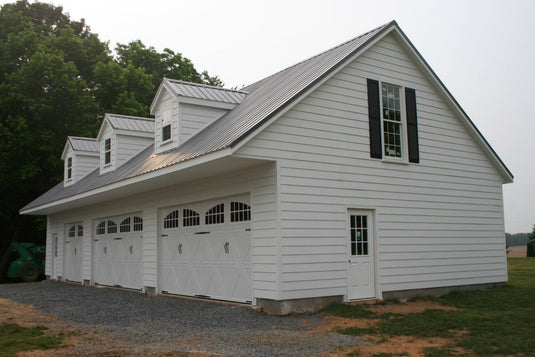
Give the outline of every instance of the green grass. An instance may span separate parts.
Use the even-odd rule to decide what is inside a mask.
[[[17,352],[33,350],[37,349],[44,350],[59,347],[62,345],[62,337],[44,335],[44,331],[48,328],[41,326],[30,328],[22,327],[16,324],[7,324],[5,323],[0,325],[0,357],[7,357],[16,356]]]
[[[365,306],[332,306],[324,311],[328,314],[356,318],[378,318],[382,320],[375,326],[366,329],[350,328],[339,331],[346,334],[355,335],[371,334],[375,335],[453,338],[457,346],[474,352],[478,356],[518,355],[523,356],[531,355],[535,349],[535,258],[510,258],[508,262],[509,268],[509,281],[507,285],[482,291],[456,292],[435,300],[446,305],[454,306],[460,309],[455,311],[432,310],[404,315],[369,314]],[[438,356],[457,356],[453,349],[427,349],[425,355],[429,357]]]

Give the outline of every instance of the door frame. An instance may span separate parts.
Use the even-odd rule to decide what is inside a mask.
[[[53,233],[52,236],[52,240],[51,269],[51,273],[50,278],[53,279],[57,279],[57,269],[58,261],[57,263],[58,258],[59,244],[59,234],[57,233]]]
[[[380,299],[382,298],[379,286],[380,284],[378,270],[378,256],[377,252],[378,248],[377,240],[378,242],[377,212],[377,208],[364,207],[358,208],[350,207],[346,207],[346,242],[347,286],[347,291],[344,301],[354,301],[363,300]],[[350,216],[356,214],[365,214],[370,216],[372,221],[371,223],[372,233],[372,255],[370,258],[373,263],[374,295],[373,297],[365,298],[351,298],[350,294],[351,284],[350,278],[351,260],[351,227]]]

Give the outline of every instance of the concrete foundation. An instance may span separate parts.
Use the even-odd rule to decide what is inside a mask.
[[[495,287],[500,286],[505,284],[505,282],[500,283],[492,283],[469,285],[463,285],[446,287],[430,288],[421,289],[403,290],[397,291],[383,292],[382,295],[383,300],[398,300],[402,301],[417,297],[432,296],[438,296],[445,295],[452,292],[457,291],[461,291],[484,290]]]
[[[343,296],[339,296],[334,296],[311,298],[284,300],[276,300],[257,298],[257,305],[261,307],[264,312],[274,315],[282,315],[306,313],[311,313],[334,303],[343,303]]]

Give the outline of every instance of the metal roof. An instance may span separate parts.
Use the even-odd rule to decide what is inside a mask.
[[[73,185],[65,187],[59,184],[23,208],[22,211],[79,194],[120,181],[147,173],[220,150],[234,146],[298,97],[324,78],[340,65],[363,49],[368,43],[385,31],[397,24],[393,21],[338,46],[299,63],[268,77],[245,88],[245,91],[234,91],[168,79],[164,79],[168,85],[172,85],[178,95],[204,99],[225,101],[240,104],[174,150],[153,156],[153,144],[148,148],[112,172],[101,175],[97,169]],[[111,124],[125,127],[134,123],[154,123],[151,119],[107,114]]]
[[[106,114],[105,117],[114,129],[141,132],[154,133],[154,119],[150,118],[139,117],[122,115],[114,114]]]
[[[243,91],[228,89],[183,81],[164,78],[164,83],[179,96],[227,103],[238,104],[243,100],[247,93]]]
[[[94,138],[79,137],[69,136],[68,139],[69,143],[70,143],[73,150],[78,151],[99,152],[99,148],[97,140]]]

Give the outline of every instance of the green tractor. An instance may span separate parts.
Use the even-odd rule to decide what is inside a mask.
[[[15,242],[11,244],[11,245],[5,255],[3,261],[4,264],[0,264],[4,268],[8,263],[6,275],[7,278],[18,278],[26,282],[30,282],[38,280],[45,273],[45,256],[46,248],[42,245],[36,245],[35,243]],[[2,273],[5,268],[0,270]]]

